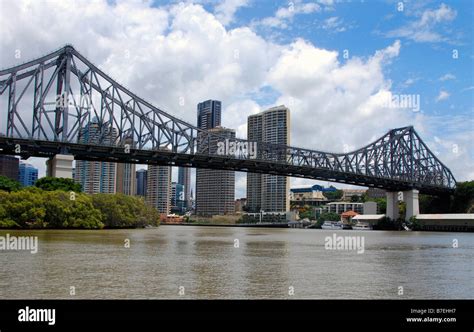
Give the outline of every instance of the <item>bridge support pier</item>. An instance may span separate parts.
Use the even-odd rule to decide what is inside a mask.
[[[72,164],[75,156],[70,155],[66,155],[58,154],[51,158],[46,162],[47,168],[47,176],[55,177],[60,178],[67,178],[72,179]]]
[[[406,211],[405,220],[408,221],[411,217],[419,214],[419,199],[418,197],[419,191],[415,189],[410,190],[402,192],[404,198],[402,198],[406,205]],[[387,203],[386,206],[387,210],[386,212],[386,216],[393,220],[395,220],[399,218],[398,192],[386,192]]]
[[[398,196],[398,192],[386,192],[386,216],[392,220],[395,220],[399,218],[399,213]]]

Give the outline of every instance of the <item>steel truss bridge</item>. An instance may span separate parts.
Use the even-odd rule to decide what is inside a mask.
[[[231,139],[237,145],[237,149],[223,153],[217,149],[216,144],[226,140],[218,134],[202,130],[158,108],[133,93],[107,75],[72,47],[68,45],[56,51],[32,61],[0,71],[0,153],[18,155],[25,159],[32,156],[52,158],[57,154],[71,154],[78,160],[90,160],[192,167],[261,173],[298,177],[380,188],[390,191],[417,189],[422,193],[441,195],[451,193],[457,183],[451,172],[430,150],[412,127],[393,129],[375,141],[350,153],[331,153],[263,142],[251,142],[240,139]],[[82,130],[94,122],[95,137],[89,136]],[[250,143],[256,144],[257,150],[255,155],[251,156],[245,146]]]

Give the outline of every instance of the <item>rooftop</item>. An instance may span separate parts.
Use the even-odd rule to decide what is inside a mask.
[[[344,212],[340,215],[343,217],[353,217],[359,215],[357,212],[350,210],[345,212]]]
[[[378,214],[372,215],[366,214],[364,215],[358,215],[353,217],[352,219],[355,220],[378,220],[386,216],[383,214]]]

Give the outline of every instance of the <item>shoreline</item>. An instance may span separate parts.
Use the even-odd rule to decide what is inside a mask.
[[[276,224],[276,223],[247,224],[222,224],[200,223],[160,223],[160,225],[167,226],[197,226],[218,227],[243,227],[264,228],[289,228],[287,223]]]

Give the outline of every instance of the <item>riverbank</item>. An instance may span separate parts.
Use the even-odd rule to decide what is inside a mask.
[[[211,223],[163,223],[163,222],[159,225],[168,226],[200,226],[221,227],[245,227],[266,228],[288,228],[288,224],[286,223],[264,223],[242,224],[225,224],[215,223],[217,224]]]

